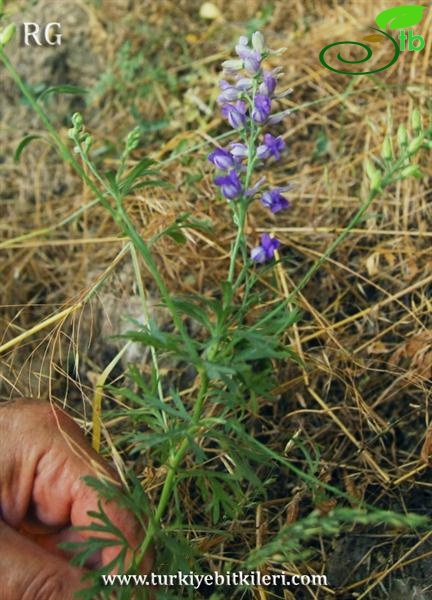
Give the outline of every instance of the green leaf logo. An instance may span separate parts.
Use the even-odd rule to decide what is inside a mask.
[[[423,11],[426,7],[418,5],[411,5],[407,6],[399,6],[385,10],[378,15],[376,19],[376,23],[381,30],[385,30],[387,26],[390,30],[408,27],[415,25],[421,21]]]

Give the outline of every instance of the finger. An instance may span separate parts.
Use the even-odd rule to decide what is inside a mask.
[[[56,532],[51,533],[28,529],[24,526],[18,532],[50,553],[62,558],[69,560],[77,554],[78,550],[66,550],[61,546],[66,543],[80,544],[81,546],[85,541],[85,537],[78,532],[71,528],[66,528]],[[101,553],[99,550],[87,558],[84,566],[89,569],[94,569],[98,567],[102,564],[102,558]]]
[[[31,513],[33,520],[51,528],[61,529],[69,526],[88,527],[94,519],[88,516],[89,511],[99,512],[98,504],[101,500],[96,491],[81,481],[84,476],[107,478],[113,483],[118,485],[112,471],[88,443],[80,429],[62,410],[52,407],[48,402],[24,400],[0,409],[2,435],[1,446],[17,448],[16,439],[21,440],[20,449],[24,454],[20,463],[11,471],[9,463],[0,452],[0,480],[13,482],[12,491],[0,498],[4,517],[7,522],[16,528],[22,526],[25,515]],[[131,548],[138,548],[143,536],[142,528],[132,514],[114,502],[102,501],[103,507],[114,526],[122,532]],[[120,545],[103,549],[102,564],[108,564],[119,554]],[[143,572],[152,567],[153,556],[150,550],[143,562]],[[112,537],[101,533],[83,532],[84,536]],[[2,477],[2,466],[5,473],[7,477]],[[3,410],[8,412],[6,421]],[[25,451],[26,442],[30,447]],[[9,444],[5,436],[10,437]]]
[[[55,415],[60,427],[61,437],[58,441],[59,448],[55,444],[50,454],[43,459],[52,464],[51,455],[54,451],[58,455],[64,453],[69,449],[69,458],[66,471],[63,467],[60,474],[57,470],[41,464],[40,469],[44,476],[35,481],[34,496],[38,510],[38,514],[46,523],[51,517],[43,511],[46,506],[51,513],[50,499],[56,486],[60,485],[61,489],[57,489],[57,496],[65,492],[70,494],[66,500],[70,505],[69,522],[74,527],[89,527],[95,518],[89,516],[89,512],[100,512],[99,503],[114,527],[121,531],[128,544],[129,548],[126,553],[126,563],[129,567],[134,549],[138,548],[144,536],[143,528],[131,512],[121,507],[114,501],[107,501],[100,497],[98,493],[84,482],[82,478],[89,475],[107,480],[114,485],[120,487],[119,481],[115,477],[113,472],[93,449],[84,437],[78,426],[62,411],[55,409]],[[103,566],[115,560],[122,548],[121,544],[103,548],[100,555],[100,562]],[[141,568],[145,573],[150,569],[153,563],[153,551],[149,550],[142,563]],[[95,537],[112,538],[112,534],[84,530],[80,532],[84,538]]]
[[[112,524],[121,531],[127,541],[129,548],[126,553],[126,566],[130,565],[133,555],[133,550],[137,549],[143,540],[144,536],[144,532],[142,527],[129,511],[120,507],[114,502],[110,502],[102,501],[102,508]],[[92,511],[99,512],[99,505],[100,499],[96,492],[91,488],[82,483],[73,499],[71,513],[71,522],[73,526],[88,527],[94,519],[88,515],[88,511]],[[103,548],[101,551],[101,564],[106,565],[115,560],[122,548],[121,544]],[[139,566],[140,570],[144,573],[150,572],[155,558],[152,546],[147,552]],[[98,536],[112,539],[112,535],[83,530],[79,533],[85,538]]]
[[[21,597],[30,600],[41,598],[45,600],[72,600],[74,593],[85,587],[81,582],[84,571],[72,567],[64,560],[50,554],[29,540],[17,533],[5,524],[0,522],[0,571],[1,591],[0,596],[2,600],[16,600]]]

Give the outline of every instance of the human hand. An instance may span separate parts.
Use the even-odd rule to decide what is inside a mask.
[[[85,538],[86,532],[79,533],[70,531],[71,526],[88,526],[92,521],[88,511],[97,511],[100,499],[95,491],[84,483],[81,478],[87,475],[114,478],[104,461],[92,450],[78,426],[61,410],[43,401],[23,399],[0,406],[0,600],[69,600],[83,585],[81,581],[83,570],[70,566],[64,553],[58,549],[57,543]],[[132,548],[137,547],[144,534],[133,515],[113,502],[102,501],[103,508],[115,526],[122,532]],[[106,565],[116,557],[120,549],[117,545],[103,548],[99,556],[92,558],[93,565]],[[153,554],[150,550],[144,558],[140,571],[147,573],[153,565]]]

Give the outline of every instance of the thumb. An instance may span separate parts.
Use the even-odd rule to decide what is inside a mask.
[[[65,560],[48,552],[30,540],[19,534],[0,521],[0,562],[1,600],[16,600],[20,598],[28,600],[72,600],[75,592],[85,587],[81,582],[84,571],[70,566]]]

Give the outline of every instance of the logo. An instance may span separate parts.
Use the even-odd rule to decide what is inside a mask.
[[[408,6],[400,6],[388,9],[380,13],[376,18],[376,23],[379,27],[368,27],[376,32],[366,36],[362,40],[370,44],[379,43],[384,41],[388,41],[392,44],[393,52],[393,56],[389,62],[384,66],[373,70],[365,71],[348,71],[330,66],[326,60],[325,55],[328,50],[336,46],[349,44],[362,47],[366,52],[366,56],[357,60],[349,60],[342,57],[340,52],[337,54],[337,58],[340,62],[351,65],[357,65],[361,63],[365,63],[372,57],[373,53],[372,48],[368,45],[364,43],[356,41],[343,41],[330,44],[322,49],[319,55],[319,59],[322,65],[333,72],[349,75],[363,75],[377,73],[391,67],[398,59],[401,51],[419,51],[423,49],[425,44],[424,38],[420,35],[415,35],[410,28],[406,33],[405,28],[414,26],[420,22],[422,18],[422,14],[425,7],[418,5],[410,5]],[[391,30],[401,30],[396,38],[385,31],[387,27]]]
[[[52,22],[42,25],[32,22],[25,22],[21,24],[20,33],[21,45],[33,47],[40,46],[60,46],[62,42],[61,25],[59,22]]]

